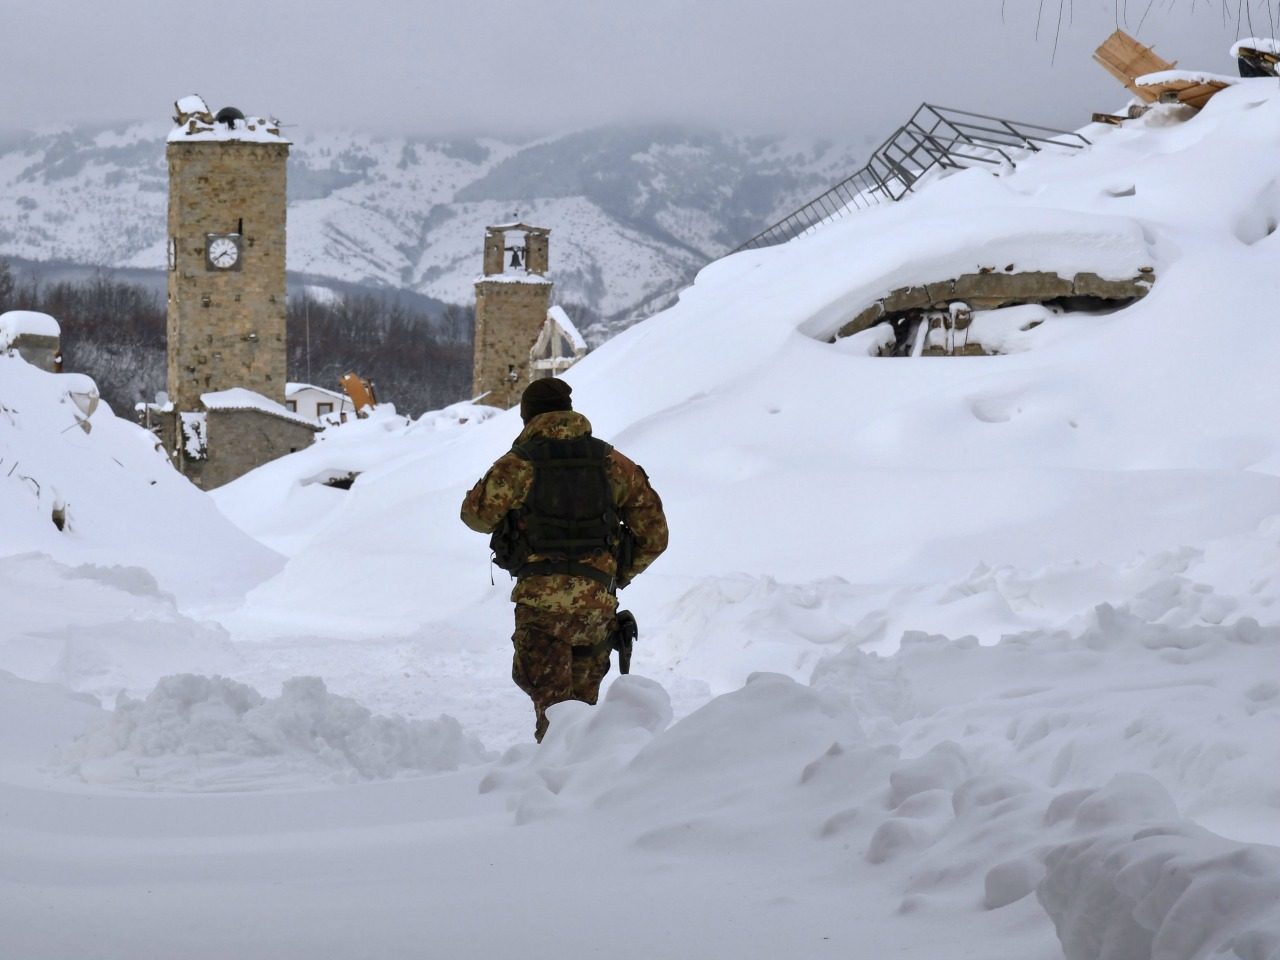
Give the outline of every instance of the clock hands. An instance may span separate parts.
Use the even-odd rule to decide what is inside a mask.
[[[210,241],[208,249],[209,262],[214,266],[223,269],[231,268],[237,262],[239,255],[239,248],[235,241],[227,237],[219,237]]]

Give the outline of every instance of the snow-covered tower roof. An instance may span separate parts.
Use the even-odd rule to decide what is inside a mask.
[[[180,142],[220,140],[231,141],[289,143],[281,134],[279,120],[254,116],[247,116],[234,107],[224,107],[215,114],[210,109],[202,97],[193,94],[178,99],[175,103],[174,127],[166,139],[171,143]]]

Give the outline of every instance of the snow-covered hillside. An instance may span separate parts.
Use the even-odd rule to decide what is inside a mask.
[[[316,446],[257,470],[211,497],[225,515],[288,562],[243,578],[243,602],[179,597],[172,614],[191,623],[164,680],[127,634],[127,571],[80,586],[75,611],[45,601],[69,564],[23,532],[0,531],[7,628],[0,677],[0,920],[19,953],[49,957],[262,954],[285,957],[377,955],[699,957],[956,956],[1084,960],[1277,960],[1280,950],[1280,434],[1280,329],[1267,315],[1280,296],[1280,87],[1251,79],[1221,93],[1197,116],[1164,106],[1122,126],[1086,128],[1093,146],[1073,156],[1035,155],[1013,170],[956,172],[901,203],[858,213],[782,247],[736,255],[706,268],[676,306],[612,339],[569,372],[576,403],[603,436],[646,467],[668,508],[672,547],[622,598],[642,623],[632,677],[613,678],[599,706],[557,705],[545,743],[533,745],[531,710],[510,682],[508,582],[491,583],[485,542],[457,521],[462,493],[518,432],[517,414],[461,405],[412,421],[387,413],[326,432]],[[830,337],[892,289],[1012,265],[1028,270],[1155,278],[1147,296],[1112,312],[1035,308],[1036,327],[1015,316],[1004,357],[875,357],[879,332]],[[157,621],[155,591],[141,592],[139,621]],[[347,492],[322,480],[358,472]]]
[[[695,270],[848,173],[854,165],[852,146],[661,128],[591,130],[519,144],[492,139],[446,141],[287,129],[294,142],[289,168],[289,271],[315,278],[410,289],[446,302],[470,303],[480,266],[484,226],[519,218],[552,229],[552,274],[560,302],[583,304],[603,317],[625,317],[638,305],[684,284]],[[107,130],[69,129],[35,134],[0,145],[0,256],[160,270],[165,262],[166,125],[141,123]]]

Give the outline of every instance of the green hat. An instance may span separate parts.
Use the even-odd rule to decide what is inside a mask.
[[[572,410],[570,395],[572,391],[570,385],[557,378],[544,378],[533,381],[524,391],[520,403],[522,421],[527,424],[533,417],[546,412]]]

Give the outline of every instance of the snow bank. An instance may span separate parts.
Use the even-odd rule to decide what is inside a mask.
[[[224,515],[251,536],[288,556],[299,552],[324,528],[327,518],[350,507],[351,500],[360,498],[324,485],[329,478],[355,475],[356,492],[405,460],[428,456],[437,460],[472,429],[502,412],[495,408],[464,401],[423,415],[417,421],[397,414],[391,404],[379,404],[366,419],[350,418],[346,424],[331,426],[317,434],[315,443],[302,451],[271,462],[210,493]],[[363,569],[370,555],[381,551],[351,542],[329,554],[325,577],[330,576],[336,558],[348,558],[348,572]],[[418,526],[414,510],[407,509],[401,522],[428,539],[432,533]],[[384,528],[368,530],[384,547],[387,541]]]
[[[53,752],[59,744],[69,744],[91,724],[100,720],[103,713],[95,698],[82,694],[73,694],[61,685],[31,682],[0,669],[0,792],[7,783],[35,781],[44,785]],[[6,817],[16,814],[16,809],[6,806]]]
[[[1036,890],[1038,898],[1054,922],[1067,960],[1187,960],[1228,956],[1245,960],[1268,960],[1280,955],[1280,849],[1230,842],[1188,822],[1174,819],[1174,801],[1155,783],[1135,776],[1117,779],[1102,790],[1066,797],[1050,811],[1050,817],[1062,817],[1068,809],[1073,828],[1088,835],[1052,849],[1046,857],[1047,874]],[[1144,819],[1157,822],[1136,828]]]
[[[514,748],[483,780],[481,790],[505,792],[516,824],[573,816],[575,824],[625,836],[630,850],[661,870],[678,871],[700,861],[767,864],[794,891],[821,887],[837,876],[858,887],[860,908],[913,917],[894,937],[905,956],[947,935],[965,942],[1001,943],[1002,956],[1049,955],[1041,924],[1049,916],[1068,960],[1198,960],[1212,956],[1270,960],[1280,942],[1280,850],[1223,838],[1183,819],[1170,788],[1202,810],[1254,804],[1269,809],[1272,837],[1280,838],[1280,779],[1266,745],[1280,741],[1277,685],[1262,679],[1276,662],[1280,630],[1252,624],[1171,626],[1100,608],[1089,626],[1073,635],[1042,632],[983,647],[970,638],[911,637],[893,657],[874,657],[852,647],[823,663],[810,686],[776,674],[760,674],[670,726],[663,688],[638,676],[619,679],[597,711],[575,703],[556,707],[545,746]]]
[[[1020,776],[1049,790],[1092,787],[1122,773],[1142,769],[1176,797],[1183,811],[1221,832],[1280,845],[1280,772],[1260,744],[1280,741],[1280,684],[1273,682],[1274,665],[1280,657],[1280,627],[1262,627],[1247,617],[1228,625],[1179,626],[1148,622],[1132,613],[1103,604],[1075,631],[1032,631],[1010,636],[994,646],[980,646],[975,639],[907,634],[896,656],[882,658],[852,647],[820,663],[812,683],[843,697],[858,710],[870,735],[892,743],[958,739],[986,769],[1017,769]],[[964,715],[965,736],[958,736],[954,718]]]
[[[4,612],[4,625],[0,633],[0,664],[28,680],[56,683],[109,702],[122,692],[140,694],[151,689],[163,675],[185,671],[231,672],[242,664],[225,630],[216,624],[197,621],[180,613],[175,598],[161,589],[154,575],[145,568],[88,564],[69,566],[42,554],[31,553],[0,558],[0,607]]]
[[[375,715],[353,700],[329,693],[322,679],[299,676],[285,682],[279,698],[265,698],[251,687],[222,678],[185,674],[164,678],[142,702],[121,695],[113,714],[63,753],[71,774],[97,785],[215,791],[348,782],[433,773],[487,760],[491,756],[449,716],[427,722]]]
[[[540,747],[522,746],[511,748],[481,782],[480,792],[503,791],[509,794],[508,806],[515,811],[517,823],[525,823],[574,809],[575,805],[598,795],[602,785],[610,782],[652,739],[668,727],[672,718],[669,696],[659,684],[637,675],[617,678],[596,708],[571,700],[549,708],[551,727]]]
[[[247,588],[279,570],[280,557],[248,538],[218,513],[212,502],[173,468],[150,432],[113,414],[107,404],[94,403],[96,387],[86,375],[45,373],[15,357],[0,356],[0,556],[39,553],[69,565],[132,566],[147,569],[163,590],[186,602],[220,600],[242,596]]]

